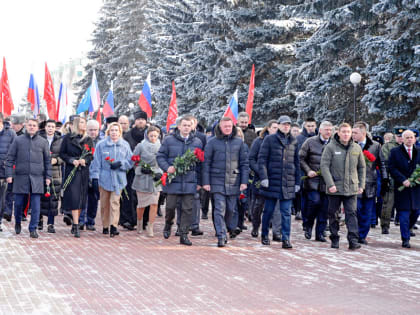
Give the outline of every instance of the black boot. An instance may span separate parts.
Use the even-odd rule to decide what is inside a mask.
[[[223,238],[218,238],[218,241],[217,246],[220,247],[225,247],[225,239]]]
[[[161,210],[160,205],[157,210],[157,215],[158,217],[162,217],[163,216]]]
[[[189,240],[188,235],[189,234],[183,234],[180,238],[180,244],[187,245],[187,246],[191,246],[192,244],[193,243]]]
[[[411,248],[410,244],[408,239],[406,239],[402,241],[402,247],[405,248]]]
[[[331,237],[330,235],[331,244],[331,248],[333,248],[338,249],[339,247],[339,237]]]
[[[251,232],[251,236],[254,237],[258,237],[258,228],[253,228]]]
[[[310,240],[312,236],[312,228],[307,226],[305,229],[305,231],[304,235],[306,239]]]
[[[73,224],[74,232],[74,237],[79,238],[80,238],[80,228],[78,224]]]
[[[119,235],[119,230],[118,232],[117,228],[112,225],[110,227],[110,237],[113,237]]]
[[[109,234],[109,228],[103,228],[103,234],[106,234],[104,235]]]
[[[73,224],[72,223],[71,234],[75,234],[75,224]]]
[[[292,246],[289,240],[283,240],[282,243],[282,248],[285,249],[291,249],[292,247]]]
[[[20,234],[21,232],[21,223],[16,223],[15,226],[15,232],[16,234]]]
[[[164,238],[167,239],[170,237],[171,233],[171,226],[173,225],[166,223],[165,224],[163,234]]]
[[[267,236],[261,235],[261,241],[262,245],[270,245],[270,241],[268,235]]]
[[[389,228],[387,227],[382,227],[382,234],[389,234]]]

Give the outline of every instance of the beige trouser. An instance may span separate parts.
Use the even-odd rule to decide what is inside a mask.
[[[114,192],[109,191],[105,190],[101,187],[99,187],[100,195],[100,199],[101,215],[103,227],[107,228],[111,225],[117,228],[118,224],[120,215],[120,195],[118,195]]]

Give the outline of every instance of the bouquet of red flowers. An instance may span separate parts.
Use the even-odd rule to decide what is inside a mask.
[[[375,160],[376,162],[376,157],[371,153],[367,150],[363,150],[363,152],[365,159],[366,164],[369,164],[374,162]]]
[[[84,144],[83,150],[81,155],[78,160],[83,159],[88,155],[91,154],[93,155],[95,150],[93,147],[91,148],[86,144]],[[67,187],[71,182],[79,166],[74,166],[71,172],[63,185],[63,191],[65,191]]]
[[[175,158],[173,165],[175,169],[175,173],[169,173],[165,172],[162,176],[160,180],[155,183],[155,187],[161,184],[166,187],[167,182],[171,183],[174,178],[179,175],[184,175],[194,167],[200,162],[204,162],[204,151],[198,148],[195,148],[194,152],[189,149],[180,157],[179,156]]]
[[[147,170],[147,174],[154,176],[154,173],[150,164],[147,163],[142,160],[140,155],[133,155],[131,158],[132,161],[135,162],[135,166],[140,166],[143,170]]]

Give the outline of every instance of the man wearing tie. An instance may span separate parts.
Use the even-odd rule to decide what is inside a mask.
[[[402,135],[403,139],[403,144],[391,150],[389,161],[389,170],[391,175],[395,181],[395,205],[400,217],[400,229],[402,240],[402,247],[407,248],[411,247],[409,242],[410,238],[410,230],[416,222],[420,212],[420,185],[413,184],[409,179],[416,168],[417,165],[420,165],[420,152],[414,145],[416,141],[414,133],[410,130],[405,130]],[[405,188],[401,191],[398,188],[402,186]]]

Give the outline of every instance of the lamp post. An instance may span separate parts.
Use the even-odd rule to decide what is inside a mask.
[[[361,80],[361,76],[359,73],[355,72],[350,75],[350,80],[354,87],[354,106],[353,110],[354,112],[353,125],[356,121],[356,99],[357,85],[360,84]]]

